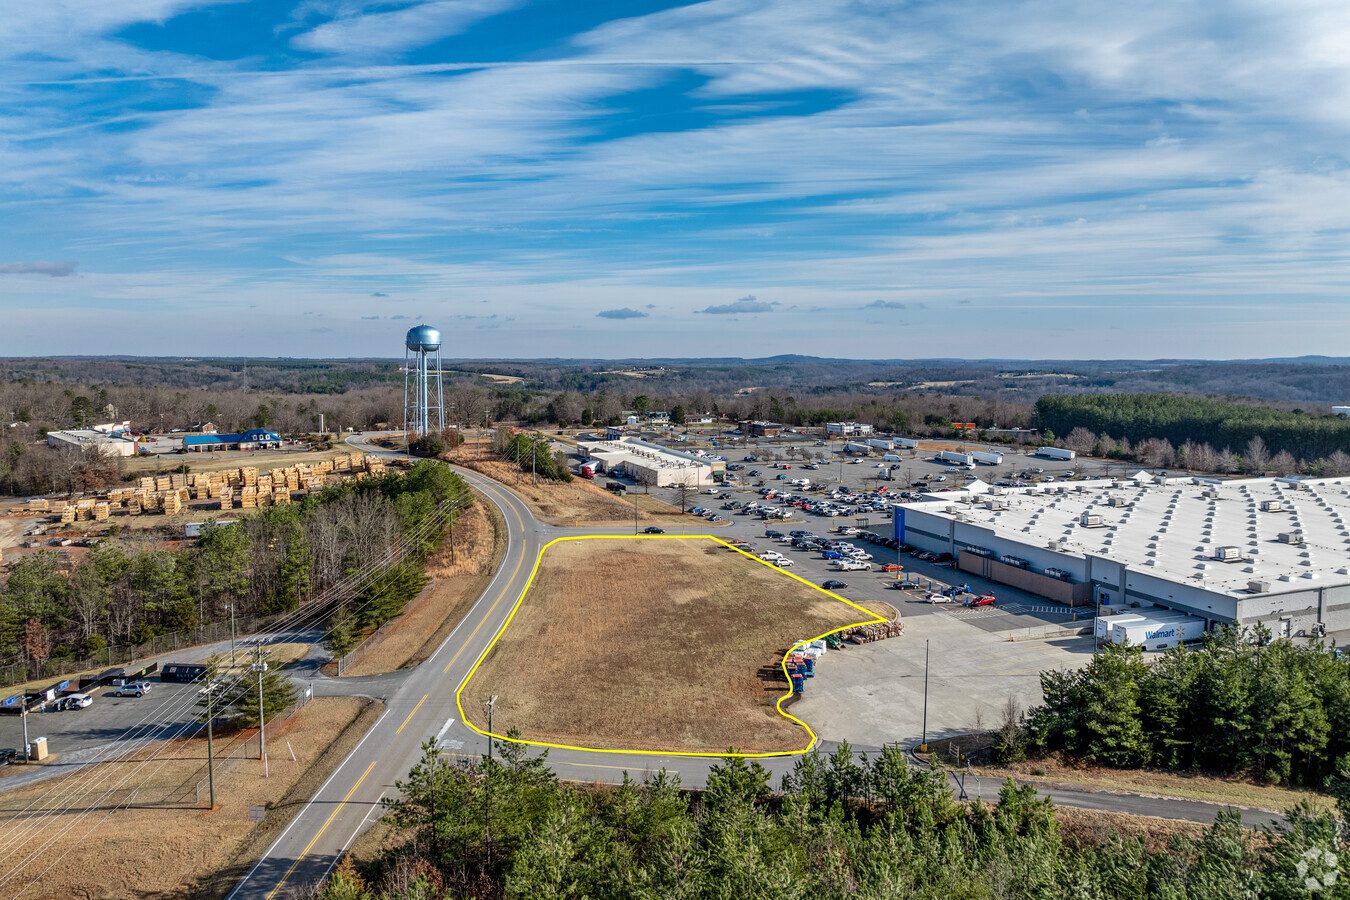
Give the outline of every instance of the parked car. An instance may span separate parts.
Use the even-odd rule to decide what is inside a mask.
[[[117,687],[113,692],[113,696],[118,697],[133,696],[138,698],[149,692],[152,686],[149,682],[141,681],[136,682],[130,682]]]
[[[650,526],[644,530],[644,534],[663,534],[666,532],[662,528],[654,526]]]
[[[831,579],[822,583],[822,587],[827,590],[834,590],[843,589],[848,587],[847,583],[839,580]]]
[[[54,710],[73,710],[86,708],[92,704],[92,697],[87,694],[81,693],[74,693],[57,699],[54,705]]]
[[[966,601],[965,605],[968,607],[996,606],[996,597],[991,594],[987,594],[974,597]]]
[[[886,565],[881,568],[881,571],[890,573],[903,571],[904,567],[896,563],[892,563]]]
[[[21,756],[20,751],[14,748],[4,748],[0,750],[0,766],[6,766],[15,763]]]

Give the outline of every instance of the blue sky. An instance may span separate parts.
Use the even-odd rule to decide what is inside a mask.
[[[482,0],[46,1],[11,5],[0,21],[0,354],[392,356],[416,319],[442,328],[449,356],[759,356],[786,353],[856,357],[1232,357],[1347,353],[1350,235],[1350,5],[1341,2],[904,2],[900,0],[712,0],[702,3]]]

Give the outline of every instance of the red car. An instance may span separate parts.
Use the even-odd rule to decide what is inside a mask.
[[[904,567],[898,564],[887,564],[881,568],[881,572],[896,572],[903,571]]]
[[[996,597],[991,594],[974,596],[964,604],[968,607],[993,606],[996,604]]]

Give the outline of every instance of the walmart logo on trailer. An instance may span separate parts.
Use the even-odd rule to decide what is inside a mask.
[[[1175,636],[1176,631],[1174,627],[1170,627],[1165,630],[1160,629],[1153,632],[1145,632],[1145,639],[1150,640],[1161,638],[1167,638]]]

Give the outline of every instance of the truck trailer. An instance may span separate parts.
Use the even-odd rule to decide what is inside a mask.
[[[936,459],[943,462],[966,466],[974,465],[974,461],[971,453],[948,451],[939,451],[936,455]]]
[[[1117,625],[1123,625],[1143,621],[1145,616],[1138,614],[1123,614],[1119,615],[1112,615],[1098,616],[1094,623],[1094,635],[1099,644],[1110,640],[1113,627]]]
[[[868,446],[876,449],[887,450],[892,450],[896,447],[892,440],[880,438],[869,438],[866,442]]]
[[[1076,459],[1076,452],[1072,450],[1052,447],[1043,447],[1037,453],[1039,456],[1050,459],[1069,461]]]
[[[845,444],[844,452],[851,454],[861,454],[865,455],[869,453],[871,449],[866,443],[850,442]]]
[[[1183,616],[1176,618],[1148,617],[1141,621],[1116,624],[1112,629],[1111,641],[1117,644],[1129,643],[1142,646],[1146,650],[1165,650],[1183,643],[1200,639],[1206,629],[1204,620],[1196,617]]]
[[[969,455],[975,463],[990,465],[1000,465],[1003,461],[1003,454],[998,451],[973,451]]]
[[[902,437],[898,437],[894,439],[894,443],[897,448],[906,449],[918,449],[919,443],[917,439],[906,438]]]

